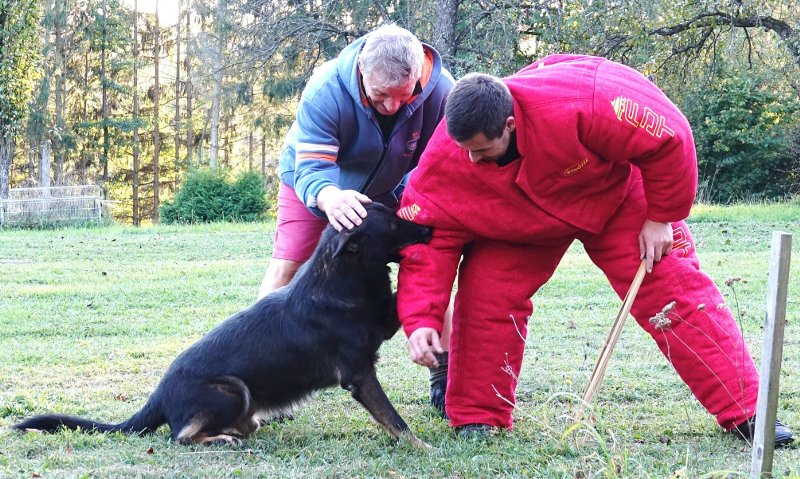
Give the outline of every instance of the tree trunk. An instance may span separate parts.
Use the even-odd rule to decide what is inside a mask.
[[[13,136],[7,132],[0,132],[0,200],[6,200],[8,198],[10,187],[10,174],[13,157]],[[5,203],[2,201],[2,207],[5,208]]]
[[[186,50],[185,62],[186,78],[185,82],[186,88],[186,116],[187,120],[186,125],[186,164],[187,168],[191,168],[194,142],[194,135],[192,121],[192,111],[193,89],[191,78],[191,59],[190,54],[191,30],[190,26],[191,18],[191,10],[187,3],[186,14]]]
[[[29,141],[32,141],[28,146],[28,183],[32,185],[35,183],[36,167],[36,150],[34,146],[33,139],[29,137]]]
[[[261,142],[261,168],[262,178],[266,178],[266,136],[262,131]]]
[[[252,130],[250,130],[248,138],[248,171],[251,172],[253,171],[253,164],[254,142],[254,138]]]
[[[180,79],[181,69],[180,65],[181,43],[181,23],[180,19],[181,1],[178,1],[178,20],[176,23],[176,50],[175,91],[175,102],[174,129],[175,133],[174,142],[175,142],[174,149],[175,166],[179,171],[180,159],[180,107],[181,85]]]
[[[28,143],[28,173],[27,184],[33,187],[36,183],[36,178],[37,146],[38,137],[35,131],[32,118],[36,112],[35,98],[31,103],[28,120],[27,130],[26,131]]]
[[[132,219],[133,225],[137,227],[141,225],[141,212],[139,196],[140,169],[139,160],[140,151],[139,138],[139,103],[138,80],[138,58],[139,54],[138,35],[138,0],[134,0],[133,23],[133,57],[134,61],[133,66],[133,120],[134,124],[133,137],[132,194]]]
[[[230,157],[231,137],[230,118],[226,117],[223,125],[224,141],[222,145],[224,156],[224,164],[226,171],[231,169]]]
[[[50,61],[51,49],[51,21],[43,21],[42,44],[43,42],[42,57],[44,64],[43,75],[39,83],[36,98],[31,106],[28,127],[30,146],[34,156],[38,155],[39,167],[39,180],[42,176],[41,166],[44,162],[40,155],[44,149],[43,145],[47,140],[49,127],[48,123],[49,115],[50,82],[54,72],[54,62]],[[50,164],[48,157],[46,167],[48,172],[47,176],[49,185],[49,174]],[[36,183],[34,176],[31,182]],[[46,186],[39,183],[38,186]]]
[[[153,119],[154,123],[153,138],[153,146],[154,150],[153,163],[153,208],[152,219],[155,224],[159,219],[159,165],[160,143],[159,120],[160,87],[159,80],[160,31],[160,24],[156,16],[156,21],[154,39],[154,108]],[[158,10],[158,0],[155,1],[156,11]]]
[[[63,35],[66,24],[65,0],[57,0],[55,5],[54,12],[56,19],[54,23],[54,34],[55,38],[54,53],[55,54],[54,63],[56,67],[55,84],[55,124],[57,133],[53,137],[53,149],[55,153],[55,161],[54,182],[56,186],[64,184],[64,170],[65,150],[60,139],[65,132],[66,127],[64,117],[66,90],[65,80],[66,68],[65,48]]]
[[[198,155],[198,163],[202,165],[205,162],[204,157],[204,146],[209,136],[207,134],[210,115],[206,115],[205,120],[202,126],[199,134],[199,138],[198,142],[199,146],[197,151]]]
[[[219,133],[220,100],[221,68],[217,65],[215,67],[212,97],[210,141],[209,167],[213,169],[218,167]]]
[[[103,173],[102,177],[103,183],[107,182],[109,178],[108,163],[110,147],[109,129],[108,122],[109,114],[108,109],[107,92],[106,61],[107,53],[106,49],[107,45],[107,30],[106,25],[107,9],[107,5],[105,0],[102,1],[103,19],[101,49],[101,82],[102,98],[101,102],[102,106],[102,120],[103,142],[103,153],[101,161],[103,166]]]
[[[449,69],[454,67],[455,56],[457,52],[455,29],[457,22],[457,17],[460,0],[435,0],[435,17],[433,37],[433,46],[441,55],[444,66]]]
[[[51,186],[50,174],[51,170],[51,143],[49,139],[45,139],[41,144],[40,162],[39,171],[39,178],[38,187],[47,188]]]
[[[65,184],[67,151],[61,140],[66,133],[67,128],[65,118],[67,91],[66,81],[67,69],[67,57],[69,45],[70,26],[68,24],[68,16],[69,8],[67,0],[57,0],[55,8],[56,19],[55,26],[55,64],[58,72],[55,78],[55,124],[57,133],[53,138],[54,143],[53,147],[55,162],[54,181],[56,185]]]
[[[209,166],[213,169],[218,167],[219,134],[219,130],[221,103],[221,88],[223,76],[222,62],[225,42],[224,38],[225,34],[224,22],[226,19],[226,6],[227,0],[219,0],[216,18],[216,27],[217,41],[216,48],[213,55],[213,66],[214,70],[211,115],[210,148]]]
[[[89,119],[88,108],[88,99],[90,94],[89,89],[89,74],[90,70],[89,65],[89,53],[87,52],[84,57],[84,85],[82,111],[82,121],[88,123]],[[82,142],[80,158],[79,175],[81,184],[87,184],[87,149],[88,141],[85,137]]]

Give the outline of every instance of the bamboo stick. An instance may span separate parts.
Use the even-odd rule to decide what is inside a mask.
[[[608,364],[627,317],[646,273],[646,260],[643,259],[628,291],[625,297],[621,308],[614,322],[608,337],[605,342],[596,362],[591,376],[584,393],[582,403],[575,417],[576,423],[582,419],[584,407],[590,404],[594,395],[601,385]]]

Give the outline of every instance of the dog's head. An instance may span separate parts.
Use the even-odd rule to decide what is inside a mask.
[[[400,261],[398,251],[405,246],[429,241],[431,236],[431,228],[408,221],[397,216],[394,211],[379,203],[366,204],[367,217],[363,219],[362,224],[350,230],[344,230],[338,234],[338,241],[333,254],[334,258],[343,255],[358,255],[366,261],[374,264]]]

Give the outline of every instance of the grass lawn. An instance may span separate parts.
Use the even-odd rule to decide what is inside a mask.
[[[166,429],[145,437],[64,432],[52,435],[14,433],[9,426],[27,415],[48,412],[76,414],[118,423],[140,408],[175,355],[215,325],[253,301],[270,254],[272,223],[157,227],[142,229],[121,226],[37,231],[0,230],[0,477],[84,478],[363,477],[408,478],[551,477],[576,478],[605,477],[748,477],[751,448],[722,430],[696,402],[649,338],[632,320],[627,323],[595,402],[594,421],[570,433],[570,418],[621,303],[577,243],[568,252],[555,276],[537,295],[518,392],[515,429],[481,441],[459,440],[428,406],[428,371],[408,361],[402,333],[382,346],[378,372],[390,398],[418,436],[434,446],[431,452],[418,451],[387,436],[341,388],[320,392],[298,412],[294,421],[270,424],[245,441],[244,448],[174,446]],[[760,357],[771,232],[777,229],[800,234],[800,204],[745,208],[697,208],[690,222],[704,269],[722,287],[756,358]],[[800,238],[795,237],[778,417],[800,433]],[[800,477],[800,445],[776,451],[774,467],[776,477]],[[731,289],[724,281],[740,276]]]

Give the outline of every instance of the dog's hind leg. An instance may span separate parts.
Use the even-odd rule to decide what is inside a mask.
[[[416,447],[427,449],[432,447],[418,438],[411,432],[408,426],[390,402],[378,380],[374,369],[370,368],[352,377],[351,381],[343,382],[342,387],[350,391],[353,397],[366,408],[377,422],[390,434],[395,437],[407,440]]]
[[[242,446],[242,441],[238,437],[228,434],[211,434],[205,426],[207,425],[203,417],[198,417],[182,429],[176,437],[175,441],[182,445],[197,444],[211,445],[228,444],[235,447]]]
[[[204,383],[195,395],[181,406],[186,408],[185,412],[194,411],[186,416],[188,420],[176,425],[173,430],[173,437],[176,442],[183,444],[216,444],[225,443],[237,446],[241,445],[240,437],[247,436],[258,428],[259,424],[254,416],[255,410],[249,389],[243,381],[233,376],[215,377]]]

